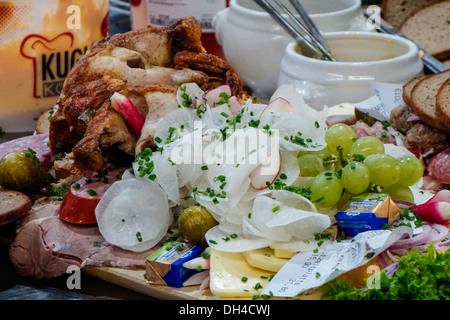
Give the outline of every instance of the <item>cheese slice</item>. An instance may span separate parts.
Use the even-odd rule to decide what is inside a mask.
[[[276,257],[273,249],[269,248],[263,248],[259,249],[248,251],[241,253],[249,265],[265,270],[274,272],[278,272],[281,268],[289,259],[285,258]]]
[[[273,252],[275,256],[276,257],[281,258],[285,258],[289,259],[296,255],[299,252],[294,252],[288,249],[279,249],[275,248],[274,250],[273,248]]]
[[[353,105],[349,103],[342,103],[340,104],[329,108],[326,117],[326,121],[329,126],[336,123],[343,121],[353,122],[356,121],[355,109],[354,105]]]
[[[212,294],[227,300],[238,300],[253,299],[260,295],[261,291],[268,283],[275,273],[251,266],[247,262],[242,253],[234,253],[211,250],[210,263],[210,290]],[[322,291],[318,289],[312,289],[293,298],[279,297],[271,296],[270,300],[321,300]]]
[[[211,250],[210,263],[210,289],[213,294],[220,297],[227,298],[231,297],[236,298],[242,297],[251,298],[259,294],[275,273],[254,267],[248,264],[242,253],[226,252],[215,250]]]

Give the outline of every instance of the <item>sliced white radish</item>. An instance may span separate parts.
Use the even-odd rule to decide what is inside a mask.
[[[430,222],[441,224],[446,226],[450,224],[450,190],[446,190],[444,189],[435,194],[432,198],[425,203],[414,206],[413,211],[423,219]]]
[[[228,98],[232,96],[232,91],[230,86],[228,85],[221,85],[217,87],[212,89],[211,89],[204,93],[203,98],[210,107],[212,108],[214,107],[222,101],[226,94],[227,98]]]
[[[151,248],[161,241],[167,232],[171,219],[169,211],[167,196],[157,184],[149,180],[145,182],[137,179],[129,178],[114,183],[105,193],[99,203],[95,211],[97,221],[100,232],[106,241],[120,248],[136,252],[141,252]]]
[[[277,241],[288,241],[291,239],[291,235],[285,232],[284,228],[279,226],[274,227],[268,225],[268,222],[275,218],[279,216],[279,211],[283,209],[284,205],[280,202],[274,199],[264,196],[259,196],[255,198],[251,214],[245,217],[244,221],[248,223],[247,230],[251,232],[252,230],[248,226],[253,226],[258,232],[254,235],[259,235],[264,237],[270,239]]]
[[[184,107],[191,108],[197,108],[200,104],[204,104],[203,95],[204,97],[204,91],[199,87],[197,83],[183,83],[178,87],[176,98],[179,105]]]
[[[273,147],[270,153],[270,156],[267,161],[259,166],[254,170],[250,174],[250,178],[252,187],[257,190],[263,190],[268,188],[268,182],[270,186],[275,182],[280,173],[282,160],[280,151],[277,147]]]
[[[305,102],[302,96],[296,88],[290,85],[280,85],[270,98],[269,103],[281,97],[289,102],[295,113],[302,115],[312,110]]]
[[[292,107],[290,102],[283,98],[279,97],[269,103],[265,108],[260,115],[260,119],[263,119],[270,114],[273,113],[285,112],[290,113],[294,112],[294,110]]]
[[[206,270],[196,273],[190,277],[184,282],[182,283],[183,287],[189,286],[193,286],[200,285],[200,290],[201,290],[203,285],[205,285],[205,282],[208,282],[210,273],[209,274],[209,270]]]
[[[248,236],[241,234],[230,234],[222,231],[219,226],[215,226],[206,232],[205,237],[211,249],[227,252],[242,252],[266,247],[274,243],[275,241],[271,239],[260,237],[252,236]]]
[[[115,110],[119,112],[123,116],[125,121],[128,125],[132,131],[135,136],[139,138],[141,135],[141,131],[143,126],[145,122],[145,117],[139,112],[130,99],[123,95],[115,91],[111,97],[111,104]]]

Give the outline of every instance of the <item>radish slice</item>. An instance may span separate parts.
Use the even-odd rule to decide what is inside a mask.
[[[201,256],[200,256],[187,261],[183,263],[183,267],[188,268],[186,269],[205,270],[210,269],[210,260],[209,258],[205,258]]]
[[[213,108],[223,100],[223,96],[225,95],[229,97],[233,96],[232,95],[232,91],[230,86],[228,85],[221,85],[217,87],[210,90],[205,93],[204,92],[203,98],[210,107]]]
[[[234,119],[241,111],[242,106],[236,96],[231,96],[228,102],[228,103],[230,110],[233,116],[232,118]]]
[[[291,105],[286,99],[279,97],[269,103],[260,115],[260,119],[264,118],[268,115],[272,113],[282,112],[286,112],[289,113],[294,112],[294,110]]]
[[[444,225],[450,225],[450,190],[442,190],[437,193],[429,200],[425,204],[416,205],[412,210],[423,219],[427,221],[436,223]]]
[[[280,173],[281,164],[282,160],[280,151],[277,147],[273,147],[270,153],[269,159],[263,164],[259,166],[254,170],[250,174],[250,178],[252,187],[257,190],[263,190],[268,188],[267,182],[269,182],[271,186],[275,181]]]
[[[107,242],[118,247],[135,252],[142,252],[155,246],[165,235],[171,221],[168,204],[168,200],[166,195],[157,184],[149,180],[145,182],[132,178],[115,182],[105,193],[97,206],[95,213],[100,232]]]
[[[143,126],[145,122],[145,117],[139,112],[130,99],[123,95],[116,92],[111,96],[111,103],[114,109],[120,113],[123,117],[135,136],[138,138],[141,136],[141,131]]]
[[[197,108],[200,104],[204,104],[203,95],[204,97],[204,91],[195,83],[185,83],[187,84],[182,84],[178,87],[176,98],[179,105],[184,107],[191,108]]]
[[[227,233],[221,230],[218,225],[206,231],[205,237],[211,249],[227,252],[240,252],[263,248],[268,246],[274,243],[275,241],[271,239],[254,236],[239,234],[233,234]]]

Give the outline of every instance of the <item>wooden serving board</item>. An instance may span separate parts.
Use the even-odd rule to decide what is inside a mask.
[[[178,288],[162,285],[157,285],[148,283],[144,276],[145,274],[145,270],[129,270],[120,268],[108,267],[98,267],[86,266],[81,270],[85,273],[97,278],[154,298],[162,300],[215,300],[220,298],[213,295],[208,289],[200,290],[200,286],[191,286]]]

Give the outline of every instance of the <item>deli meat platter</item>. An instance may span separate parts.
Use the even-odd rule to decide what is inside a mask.
[[[167,28],[151,27],[117,34],[98,42],[76,62],[65,81],[58,101],[37,120],[35,131],[25,135],[5,134],[0,141],[0,237],[8,252],[12,267],[18,276],[37,281],[59,278],[76,279],[78,272],[158,300],[283,299],[305,300],[367,298],[376,290],[383,291],[383,299],[393,299],[392,292],[379,289],[379,277],[389,277],[394,286],[398,268],[413,268],[398,261],[415,260],[426,265],[427,258],[449,262],[450,244],[450,121],[450,71],[417,75],[404,84],[371,83],[374,95],[365,101],[312,108],[293,85],[281,84],[265,102],[254,97],[234,67],[221,57],[206,52],[202,44],[200,23],[192,17],[183,17]],[[397,287],[400,299],[444,299],[443,291],[411,293]],[[432,281],[448,283],[450,274],[438,269]]]

